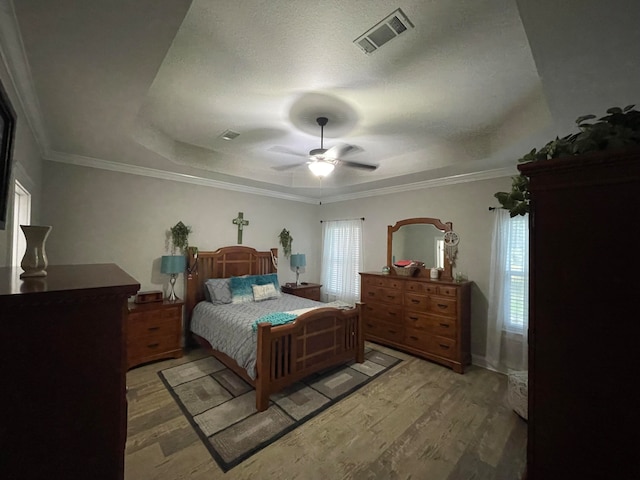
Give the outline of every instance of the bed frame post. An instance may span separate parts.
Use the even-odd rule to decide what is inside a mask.
[[[266,410],[269,405],[270,392],[268,386],[270,378],[270,359],[271,337],[271,324],[267,323],[260,323],[257,328],[257,347],[256,370],[255,390],[256,392],[256,407],[259,412]]]
[[[364,341],[363,322],[362,318],[364,307],[364,303],[358,302],[355,305],[358,311],[357,320],[357,344],[356,363],[363,363],[365,359],[364,356]]]

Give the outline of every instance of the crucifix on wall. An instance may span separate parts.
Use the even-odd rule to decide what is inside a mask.
[[[242,235],[244,227],[245,226],[249,225],[249,221],[243,219],[243,212],[239,212],[237,218],[233,219],[232,223],[238,226],[238,244],[242,244]]]

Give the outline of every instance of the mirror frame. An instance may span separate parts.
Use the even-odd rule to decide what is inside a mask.
[[[444,223],[439,219],[424,217],[417,217],[415,218],[410,218],[398,221],[392,226],[388,224],[387,249],[387,264],[395,274],[395,270],[392,263],[392,243],[393,233],[403,226],[415,224],[429,224],[434,226],[443,232],[452,231],[452,222],[448,222]],[[453,281],[452,270],[452,264],[445,254],[444,267],[440,279],[444,281]],[[429,276],[429,270],[420,268],[418,272],[417,276]]]

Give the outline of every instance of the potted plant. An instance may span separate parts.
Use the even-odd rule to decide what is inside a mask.
[[[290,233],[287,229],[283,229],[279,235],[279,241],[283,248],[283,252],[286,258],[290,257],[292,249],[292,243],[293,239],[290,234]]]
[[[548,159],[572,156],[598,151],[621,149],[640,145],[640,112],[634,109],[635,105],[629,105],[623,109],[616,107],[608,108],[606,116],[600,118],[595,122],[588,122],[597,117],[593,115],[585,115],[577,118],[576,123],[580,131],[561,138],[556,137],[538,151],[535,148],[518,160],[520,164]],[[529,180],[525,175],[521,174],[513,178],[512,188],[510,192],[498,192],[493,195],[500,203],[501,207],[510,211],[510,216],[523,215],[529,212]]]
[[[192,231],[190,226],[186,226],[183,222],[179,221],[176,225],[170,228],[171,244],[171,254],[175,255],[177,251],[184,255],[189,247],[188,240],[188,236]]]

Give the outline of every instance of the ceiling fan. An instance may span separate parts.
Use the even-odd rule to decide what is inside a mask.
[[[316,120],[321,129],[321,143],[320,148],[312,149],[308,155],[301,154],[284,147],[273,147],[271,150],[294,155],[308,157],[308,161],[291,164],[271,167],[275,170],[282,171],[297,167],[306,164],[311,171],[318,177],[323,177],[332,172],[335,167],[339,165],[371,171],[376,170],[378,166],[345,160],[344,156],[362,151],[359,147],[353,145],[343,144],[336,145],[328,149],[325,149],[323,143],[324,126],[328,123],[328,118],[319,116]]]

